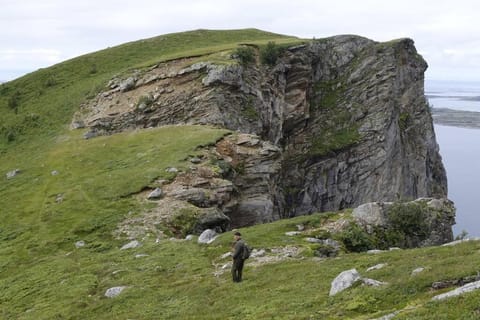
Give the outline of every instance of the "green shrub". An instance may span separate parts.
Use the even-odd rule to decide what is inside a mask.
[[[272,41],[271,41],[267,43],[267,45],[260,50],[260,59],[262,63],[267,65],[274,66],[280,54],[280,48]]]
[[[8,102],[8,107],[16,112],[17,112],[18,107],[20,102],[20,92],[17,90],[9,97]]]
[[[399,117],[398,123],[401,130],[403,131],[407,129],[411,122],[411,118],[409,113],[407,112],[402,112]]]
[[[45,80],[44,85],[44,87],[47,88],[55,86],[57,83],[57,81],[55,77],[51,75]]]
[[[346,230],[341,233],[339,237],[345,246],[348,251],[355,252],[359,252],[366,251],[373,248],[373,242],[371,237],[361,227],[354,223],[351,223]]]
[[[418,246],[420,241],[425,240],[428,234],[429,234],[428,225],[426,221],[426,207],[418,203],[412,202],[408,203],[396,202],[388,209],[388,218],[390,223],[390,227],[393,232],[396,232],[399,238],[404,238],[397,244],[402,247],[411,247]]]
[[[183,238],[189,234],[193,233],[195,225],[196,225],[199,217],[200,212],[198,208],[193,207],[191,208],[181,208],[173,215],[169,221],[169,230],[175,237]]]
[[[138,109],[144,109],[149,107],[154,103],[154,99],[152,95],[148,94],[149,95],[144,95],[140,97],[136,105]]]
[[[241,46],[236,49],[233,55],[237,60],[239,60],[242,65],[247,65],[254,62],[255,60],[255,53],[253,48],[248,46]]]

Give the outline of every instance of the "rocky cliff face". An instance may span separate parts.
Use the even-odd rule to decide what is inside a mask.
[[[231,219],[232,226],[240,226],[319,211],[337,210],[356,206],[368,202],[425,197],[447,197],[446,174],[439,155],[430,112],[424,93],[424,72],[428,65],[416,51],[412,39],[403,39],[385,43],[378,43],[358,36],[337,36],[284,50],[273,67],[256,63],[243,65],[231,60],[223,64],[216,64],[197,58],[170,61],[123,78],[112,79],[107,90],[85,105],[72,122],[72,127],[90,127],[87,137],[135,128],[145,128],[170,124],[206,124],[224,127],[246,134],[242,137],[235,135],[218,143],[214,156],[236,169],[228,178],[234,186],[228,200],[214,204]]]

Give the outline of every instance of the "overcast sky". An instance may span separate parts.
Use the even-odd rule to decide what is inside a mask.
[[[306,38],[318,38],[341,34],[358,34],[380,42],[402,37],[409,37],[414,40],[418,51],[422,54],[429,64],[427,79],[466,80],[480,81],[480,1],[468,0],[437,0],[433,1],[407,0],[388,1],[384,0],[317,0],[234,0],[176,0],[170,1],[156,0],[0,0],[0,81],[10,80],[29,72],[51,65],[76,56],[124,43],[167,33],[198,29],[225,29],[254,28]]]

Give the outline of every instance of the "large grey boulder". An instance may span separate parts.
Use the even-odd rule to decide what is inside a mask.
[[[213,242],[216,239],[217,235],[216,231],[211,229],[207,229],[202,232],[197,241],[202,244],[209,244]]]
[[[382,203],[373,202],[371,203],[366,203],[361,205],[357,207],[353,210],[352,215],[355,221],[359,224],[366,227],[379,226],[386,226],[388,221],[386,216],[384,206],[386,205]]]
[[[329,294],[331,296],[335,295],[340,292],[350,287],[356,283],[356,282],[361,280],[361,276],[360,275],[356,269],[351,269],[342,272],[333,280],[331,284],[331,288]]]
[[[139,241],[135,240],[132,241],[124,245],[120,248],[120,250],[124,250],[137,248],[141,246],[141,243]]]
[[[162,196],[163,192],[162,193],[162,189],[157,187],[158,188],[156,188],[148,194],[147,199],[151,200],[158,199]]]

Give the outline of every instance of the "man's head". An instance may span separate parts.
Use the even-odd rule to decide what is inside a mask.
[[[235,237],[233,238],[237,240],[241,238],[241,233],[237,231],[235,232],[234,232],[233,236]]]

